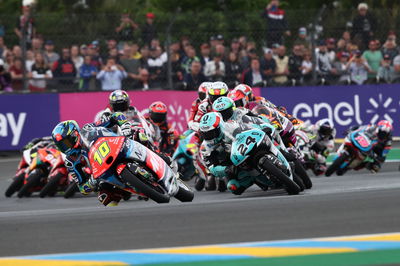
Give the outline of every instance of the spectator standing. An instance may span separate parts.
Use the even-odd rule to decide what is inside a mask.
[[[399,48],[397,47],[396,40],[396,36],[394,35],[389,35],[382,48],[382,52],[383,54],[387,54],[390,56],[390,60],[393,61],[393,60],[399,53]]]
[[[273,58],[273,54],[271,49],[267,48],[265,48],[263,58],[262,57],[260,64],[261,66],[261,70],[266,78],[267,82],[270,82],[272,79],[276,71],[277,65],[275,59]]]
[[[96,67],[91,64],[91,57],[87,55],[87,56],[84,57],[84,61],[82,65],[79,69],[79,75],[80,79],[79,88],[80,90],[85,91],[89,90],[91,83],[91,82],[96,76],[98,71]]]
[[[115,58],[108,58],[107,63],[103,68],[97,75],[97,79],[101,81],[101,87],[103,91],[109,91],[120,90],[121,88],[121,84],[123,79],[127,77],[127,73],[125,71],[122,67],[117,65],[116,62]]]
[[[28,50],[26,51],[26,55],[25,66],[27,71],[30,72],[31,70],[32,65],[34,64],[35,60],[34,54],[32,50]]]
[[[121,15],[120,24],[115,30],[119,37],[119,45],[121,48],[123,44],[130,41],[133,41],[134,37],[134,32],[138,27],[138,25],[130,18],[129,13],[126,12]]]
[[[223,61],[222,60],[222,54],[218,53],[214,55],[213,60],[207,63],[204,68],[204,74],[209,80],[214,81],[222,81],[225,75],[225,65]]]
[[[340,84],[350,84],[351,81],[349,73],[347,67],[348,60],[350,56],[348,52],[342,52],[339,57],[339,61],[334,62],[334,64],[333,66],[336,71],[336,73],[339,85]]]
[[[383,59],[380,66],[378,70],[377,78],[379,82],[384,83],[390,83],[392,80],[392,74],[394,70],[392,65],[391,67],[391,61],[390,56],[389,54],[385,54],[383,57]]]
[[[235,52],[231,51],[229,55],[228,59],[225,64],[225,79],[224,79],[228,85],[228,88],[230,84],[235,84],[240,81],[242,72],[242,69],[240,64],[238,60],[237,54]]]
[[[308,50],[311,49],[311,44],[309,39],[307,35],[307,29],[304,27],[300,27],[298,31],[298,36],[294,43],[295,45],[299,45],[304,46],[302,47]]]
[[[17,35],[21,42],[22,42],[23,34],[23,30],[25,29],[26,42],[28,50],[31,46],[33,37],[35,36],[36,32],[34,20],[31,15],[31,11],[30,6],[23,6],[22,11],[23,12],[21,16],[17,19],[16,27],[14,29],[15,34]]]
[[[133,43],[131,46],[132,52],[132,58],[138,60],[140,60],[142,56],[140,52],[139,51],[139,45],[137,43]]]
[[[141,68],[146,68],[147,70],[148,66],[148,61],[150,54],[150,52],[148,46],[144,46],[140,48],[141,59],[140,57]]]
[[[52,40],[48,40],[45,42],[44,51],[44,56],[45,60],[49,66],[52,66],[54,63],[55,62],[59,60],[60,58],[59,54],[54,51],[54,44]]]
[[[32,69],[30,74],[32,79],[29,82],[29,87],[30,91],[36,92],[39,91],[44,91],[46,88],[46,79],[50,79],[53,77],[52,73],[50,69],[46,63],[44,57],[41,53],[36,53],[35,56],[35,62],[32,66]]]
[[[260,68],[260,63],[258,58],[252,58],[250,64],[250,69],[245,72],[244,74],[243,81],[242,83],[246,84],[252,87],[253,86],[263,86],[266,79],[262,72]]]
[[[139,76],[139,80],[135,83],[135,87],[136,89],[140,89],[144,91],[146,91],[153,87],[153,86],[150,79],[150,75],[147,69],[140,69]]]
[[[146,16],[146,23],[141,27],[142,31],[142,40],[144,44],[146,44],[150,45],[150,44],[152,40],[157,38],[157,32],[155,27],[154,24],[155,15],[152,13],[147,13]]]
[[[275,59],[276,65],[276,70],[275,75],[274,82],[280,85],[285,84],[288,80],[287,75],[288,77],[289,72],[288,65],[289,59],[287,55],[286,54],[286,47],[282,45],[277,48],[277,54],[274,59]]]
[[[199,58],[201,63],[204,68],[206,64],[212,60],[210,56],[211,52],[211,50],[209,44],[205,43],[203,43],[200,47],[200,56]]]
[[[360,48],[362,49],[368,46],[368,44],[375,32],[377,27],[377,23],[375,18],[368,10],[368,5],[365,3],[360,3],[358,6],[358,14],[354,17],[353,22],[353,27],[352,36],[353,40],[357,42]]]
[[[283,44],[283,34],[290,36],[290,31],[288,30],[288,26],[285,15],[285,11],[279,8],[280,3],[279,0],[272,0],[267,6],[262,15],[262,17],[266,19],[267,25],[267,31],[266,38],[267,46],[271,48],[273,43]]]
[[[353,57],[351,58],[347,64],[346,68],[348,69],[350,76],[351,82],[355,84],[361,85],[365,83],[366,82],[368,78],[368,73],[372,71],[371,70],[368,64],[364,58],[362,56],[361,52],[357,51]]]
[[[232,52],[236,54],[236,56],[238,56],[240,52],[240,44],[238,39],[236,38],[234,38],[231,43],[230,48],[230,52]]]
[[[330,63],[333,64],[336,60],[336,42],[334,38],[328,38],[326,41],[327,52],[329,57]]]
[[[88,50],[88,48],[86,44],[82,44],[80,47],[80,54],[84,57],[87,55],[89,55]]]
[[[296,84],[298,84],[302,82],[302,71],[303,55],[303,51],[302,46],[298,45],[294,45],[292,50],[292,54],[290,55],[288,63],[289,75],[289,79],[293,80]]]
[[[56,76],[59,80],[59,84],[62,85],[68,86],[72,85],[76,76],[76,69],[74,63],[71,59],[70,54],[70,49],[66,47],[62,49],[62,57],[54,63],[52,67],[52,71],[55,78]]]
[[[383,56],[380,50],[379,51],[377,45],[376,41],[372,40],[371,39],[368,46],[369,50],[364,51],[362,57],[365,59],[372,71],[368,74],[368,79],[376,78],[377,73],[382,61],[383,57]]]
[[[12,81],[11,85],[13,89],[14,90],[21,91],[23,88],[23,63],[21,59],[19,58],[15,58],[13,63],[9,69],[9,73],[11,74]]]
[[[187,85],[185,86],[187,90],[197,90],[201,83],[206,81],[207,80],[204,74],[202,73],[201,72],[201,63],[198,61],[193,61],[191,65],[191,69],[190,73],[186,73],[184,76],[184,83]]]
[[[103,64],[102,61],[101,56],[100,58],[98,47],[96,43],[93,43],[88,46],[88,55],[90,55],[92,60],[91,64],[97,68],[99,70],[100,70]]]
[[[124,89],[125,87],[130,88],[130,86],[132,89],[135,83],[139,78],[140,60],[136,59],[133,58],[133,53],[132,46],[125,43],[123,51],[123,54],[120,60],[121,65],[122,65],[127,73],[128,77],[128,78],[123,81],[124,85]]]
[[[38,37],[34,37],[32,40],[31,46],[31,50],[35,53],[39,52],[42,53],[43,51],[43,41],[42,39]]]
[[[336,71],[332,66],[329,54],[328,53],[326,43],[325,41],[321,41],[316,53],[316,71],[320,79],[325,81],[329,81],[333,79],[333,75],[335,75]]]
[[[148,70],[150,74],[150,78],[154,84],[154,86],[158,86],[161,87],[163,82],[166,80],[166,67],[165,67],[167,60],[166,54],[165,52],[164,54],[162,49],[159,45],[158,47],[152,48],[150,50],[150,56],[148,59]]]
[[[200,59],[196,56],[196,52],[194,48],[192,46],[188,46],[186,49],[186,56],[182,59],[182,63],[181,67],[185,74],[188,73],[190,73],[192,61],[199,61],[200,63]]]
[[[309,50],[307,50],[304,55],[301,66],[301,72],[303,79],[304,82],[307,83],[311,81],[312,79],[312,73],[313,67],[312,58],[311,54]]]
[[[82,65],[84,60],[82,56],[79,53],[79,46],[75,45],[71,46],[71,58],[73,62],[76,69],[78,70]]]

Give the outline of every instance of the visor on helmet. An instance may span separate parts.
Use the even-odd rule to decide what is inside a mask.
[[[220,127],[217,127],[213,129],[208,131],[200,131],[202,136],[204,140],[212,140],[217,138],[221,135],[221,131]]]

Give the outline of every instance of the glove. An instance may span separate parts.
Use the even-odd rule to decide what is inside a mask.
[[[224,178],[226,175],[225,171],[226,167],[227,166],[212,166],[214,167],[210,167],[210,169],[209,169],[211,174],[218,178]]]
[[[111,115],[111,113],[109,112],[105,112],[101,115],[100,119],[101,123],[105,123],[106,122],[110,119]]]
[[[133,134],[133,133],[130,123],[124,123],[124,124],[120,126],[121,131],[123,136],[127,137],[131,137]]]

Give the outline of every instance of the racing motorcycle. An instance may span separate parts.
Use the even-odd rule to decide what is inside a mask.
[[[5,192],[5,196],[7,197],[11,197],[16,191],[19,191],[24,184],[25,175],[32,161],[37,155],[37,149],[33,148],[25,150],[24,149],[22,157],[18,165],[17,170],[12,182]]]
[[[23,186],[19,191],[17,195],[20,198],[26,196],[30,196],[34,192],[41,191],[43,187],[47,184],[49,174],[53,168],[59,164],[59,157],[61,157],[61,152],[56,149],[52,144],[48,146],[37,150],[37,155],[29,166],[27,173],[25,174]],[[58,170],[53,173],[57,174]],[[57,167],[53,169],[61,169]]]
[[[68,171],[65,166],[64,162],[65,156],[64,154],[60,154],[62,155],[57,157],[55,162],[50,171],[46,184],[42,189],[38,195],[42,198],[48,196],[52,197],[59,191],[65,191],[69,184],[68,173]]]
[[[372,139],[364,130],[359,131],[355,131],[346,136],[342,144],[337,151],[337,155],[332,164],[328,168],[325,173],[326,176],[331,176],[335,171],[338,176],[343,175],[346,171],[350,169],[354,169],[358,170],[362,164],[368,161],[372,155],[372,150],[376,141]]]
[[[292,139],[297,137],[294,135],[290,136],[289,132],[293,131],[293,124],[286,118],[279,119],[278,115],[272,110],[262,105],[257,105],[253,110],[253,112],[259,115],[262,119],[271,124],[278,130],[280,136],[284,143],[286,143],[287,147],[281,147],[290,154],[285,154],[285,156],[289,156],[291,161],[293,161],[294,165],[294,170],[297,176],[301,178],[303,184],[306,189],[310,189],[312,186],[312,182],[302,164],[303,159],[303,155],[299,149],[295,145],[291,144],[296,142]],[[277,142],[276,145],[280,145]],[[283,144],[280,146],[284,146]]]
[[[101,189],[110,190],[125,197],[128,194],[143,196],[151,199],[158,203],[169,203],[171,196],[183,202],[189,202],[193,200],[194,193],[165,162],[161,157],[143,145],[126,137],[118,135],[105,128],[97,127],[90,127],[82,129],[82,139],[89,148],[89,161],[92,168],[91,172],[94,179],[99,181],[98,184]]]
[[[302,189],[296,182],[292,173],[291,166],[282,154],[274,145],[266,133],[259,129],[250,129],[239,132],[234,132],[234,140],[232,144],[232,148],[230,158],[234,166],[238,167],[243,170],[251,171],[255,169],[261,174],[256,179],[261,179],[260,182],[266,184],[271,184],[271,182],[277,185],[283,185],[288,194],[293,195],[299,194]],[[296,179],[300,181],[299,178]]]
[[[178,166],[178,170],[182,177],[182,180],[187,181],[191,179],[196,174],[196,170],[193,164],[193,157],[198,151],[198,147],[196,143],[198,143],[198,138],[197,133],[193,132],[187,135],[184,134],[179,141],[178,146],[173,155],[172,159],[177,162]]]

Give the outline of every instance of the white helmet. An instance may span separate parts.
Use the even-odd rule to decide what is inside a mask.
[[[332,122],[328,119],[323,119],[318,121],[317,121],[315,125],[315,129],[320,139],[332,139],[335,137],[336,133],[336,131]]]

